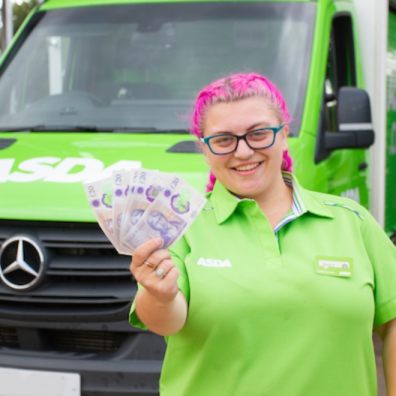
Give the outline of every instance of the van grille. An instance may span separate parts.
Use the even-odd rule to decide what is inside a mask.
[[[124,341],[129,337],[132,337],[128,333],[116,332],[92,331],[52,330],[35,330],[31,329],[25,330],[19,330],[15,328],[7,327],[0,327],[0,348],[20,348],[23,343],[26,348],[26,342],[23,338],[27,335],[33,338],[39,337],[44,341],[41,343],[45,345],[44,349],[49,350],[56,350],[62,352],[84,353],[88,352],[92,352],[96,354],[111,353],[118,351]],[[28,349],[38,349],[37,343],[31,342]]]
[[[22,292],[13,290],[0,282],[0,316],[15,319],[36,319],[43,318],[47,320],[66,321],[96,321],[101,322],[106,321],[125,320],[133,296],[136,290],[136,284],[133,280],[129,271],[130,257],[118,255],[97,224],[77,223],[55,223],[2,221],[0,225],[0,247],[7,239],[16,235],[22,235],[34,237],[40,241],[46,250],[49,260],[45,279],[37,288]]]
[[[160,361],[164,358],[165,344],[163,338],[148,332],[141,333],[137,332],[110,331],[100,330],[82,330],[48,329],[33,328],[29,327],[23,328],[8,327],[0,326],[0,351],[7,353],[20,350],[42,353],[59,356],[63,356],[69,359],[99,359],[112,357],[117,359],[119,355],[135,360],[151,360]]]
[[[102,353],[110,353],[118,351],[122,343],[128,335],[124,333],[108,332],[94,331],[56,331],[45,331],[45,338],[51,348],[51,346],[58,351],[69,352],[71,351],[79,353],[89,352]]]
[[[2,327],[0,327],[0,347],[16,348],[18,345],[18,340],[17,336],[16,329],[12,328]]]

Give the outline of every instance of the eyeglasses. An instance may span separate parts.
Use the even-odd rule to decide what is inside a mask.
[[[205,137],[200,139],[203,143],[207,145],[212,153],[216,155],[225,155],[233,153],[237,150],[240,140],[244,140],[248,147],[254,150],[269,148],[274,144],[277,133],[285,126],[283,124],[277,127],[268,127],[252,130],[243,135],[238,136],[230,133],[223,133]]]

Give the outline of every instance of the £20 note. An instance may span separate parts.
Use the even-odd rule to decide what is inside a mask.
[[[102,179],[84,183],[84,188],[89,200],[90,205],[94,212],[97,220],[100,226],[107,237],[116,248],[118,251],[118,246],[116,238],[114,234],[113,209],[113,192],[112,177],[107,177]]]
[[[161,237],[163,241],[163,247],[167,247],[177,240],[186,230],[191,224],[206,203],[206,199],[198,192],[177,176],[170,177],[171,182],[164,187],[151,205],[149,205],[137,224],[127,235],[126,239],[130,247],[134,249],[141,244],[154,237]]]

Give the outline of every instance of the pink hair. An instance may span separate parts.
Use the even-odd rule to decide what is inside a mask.
[[[236,73],[217,80],[207,85],[198,93],[191,119],[191,132],[198,137],[203,137],[202,129],[206,110],[210,106],[217,103],[225,103],[232,102],[255,96],[259,96],[267,98],[269,104],[283,123],[289,123],[291,119],[286,103],[281,93],[274,83],[262,75],[255,73]],[[292,159],[286,149],[283,153],[282,170],[292,172]],[[206,191],[212,191],[216,178],[212,172],[210,172],[208,183],[206,187]]]

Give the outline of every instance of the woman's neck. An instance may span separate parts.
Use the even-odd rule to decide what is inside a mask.
[[[256,201],[270,222],[273,228],[278,224],[281,220],[290,210],[292,206],[292,189],[284,181],[282,176],[271,189],[270,193],[265,195]]]

